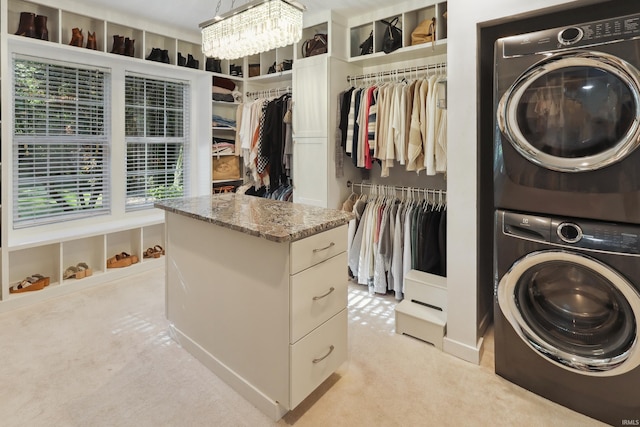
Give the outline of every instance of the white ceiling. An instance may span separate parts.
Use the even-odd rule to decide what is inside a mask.
[[[84,4],[94,4],[104,6],[133,15],[143,16],[148,19],[182,29],[199,31],[199,24],[214,17],[217,5],[221,1],[219,14],[224,14],[232,9],[232,0],[155,0],[153,2],[125,0],[84,0]],[[359,14],[371,9],[375,9],[389,5],[389,0],[298,0],[309,11],[315,11],[331,9],[346,15],[353,14]],[[236,0],[233,7],[236,8],[252,0]]]

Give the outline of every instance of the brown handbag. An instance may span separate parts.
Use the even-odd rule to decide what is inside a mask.
[[[327,48],[328,44],[327,40],[328,38],[327,34],[322,33],[318,33],[312,38],[305,41],[302,46],[302,53],[303,57],[308,57],[317,55],[327,53]]]
[[[435,42],[436,38],[436,19],[435,17],[422,21],[414,30],[411,34],[411,44],[414,45],[430,42]]]

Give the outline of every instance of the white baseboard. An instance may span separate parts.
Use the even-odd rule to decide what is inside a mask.
[[[477,342],[475,347],[472,347],[457,341],[455,341],[445,336],[443,346],[443,350],[447,353],[469,362],[476,364],[480,364],[483,350],[483,337],[480,337]]]

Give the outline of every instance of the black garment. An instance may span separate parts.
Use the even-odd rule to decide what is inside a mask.
[[[341,100],[340,121],[339,128],[341,132],[341,146],[344,150],[346,147],[346,139],[348,123],[348,117],[350,106],[350,101],[352,93],[355,88],[352,87],[344,92],[341,96]]]
[[[446,227],[447,227],[446,220],[446,210],[442,210],[440,219],[439,228],[439,233],[438,240],[439,244],[440,260],[440,276],[447,277],[446,260],[447,262],[446,255],[447,240]]]
[[[427,212],[430,218],[425,229],[426,234],[423,263],[424,271],[433,274],[441,275],[440,272],[440,261],[439,238],[439,231],[441,212],[436,210]]]

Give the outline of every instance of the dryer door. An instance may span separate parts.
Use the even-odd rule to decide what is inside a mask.
[[[640,296],[636,290],[624,277],[601,262],[585,255],[558,250],[550,250],[531,253],[517,261],[499,282],[497,293],[500,309],[518,334],[533,350],[562,368],[587,375],[600,376],[610,376],[622,374],[640,365],[640,349],[638,323],[640,316]]]
[[[636,149],[640,143],[640,89],[639,72],[630,64],[612,55],[600,52],[570,50],[553,55],[535,64],[519,77],[501,98],[497,112],[498,125],[502,133],[518,152],[530,161],[547,169],[564,172],[575,172],[595,170],[619,161]]]

